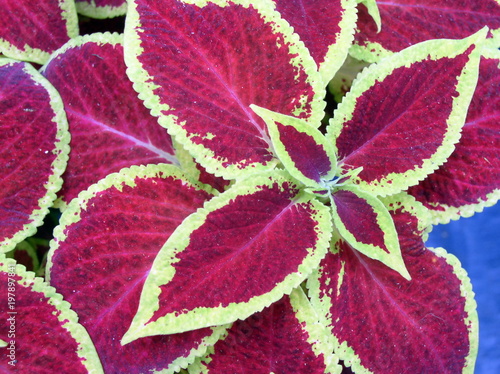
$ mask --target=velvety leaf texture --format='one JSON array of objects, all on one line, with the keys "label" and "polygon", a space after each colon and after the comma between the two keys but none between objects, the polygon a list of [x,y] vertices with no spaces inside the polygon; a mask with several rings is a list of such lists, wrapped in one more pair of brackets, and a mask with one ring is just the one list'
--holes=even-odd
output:
[{"label": "velvety leaf texture", "polygon": [[[305,325],[298,318],[289,297],[285,297],[262,311],[251,316],[245,320],[235,322],[225,338],[216,343],[214,347],[210,348],[211,354],[206,357],[198,367],[190,368],[190,374],[203,372],[210,374],[222,373],[255,374],[283,373],[292,374],[324,374],[328,370],[322,353],[318,355],[313,351]],[[297,290],[290,296],[296,298],[295,293],[303,291]],[[315,315],[312,310],[307,311]]]},{"label": "velvety leaf texture", "polygon": [[383,195],[398,192],[416,183],[438,167],[452,151],[453,144],[459,140],[459,134],[476,81],[478,57],[476,48],[469,44],[485,36],[485,29],[470,38],[459,41],[436,42],[432,41],[420,44],[385,60],[385,64],[375,65],[367,69],[360,75],[338,110],[328,130],[329,139],[335,142],[340,162],[347,169],[363,168],[356,179],[364,188]]},{"label": "velvety leaf texture", "polygon": [[465,125],[462,132],[462,136],[453,153],[444,165],[418,185],[410,188],[410,193],[434,212],[435,220],[442,223],[464,216],[469,216],[486,206],[494,204],[498,200],[500,187],[500,123],[500,99],[498,93],[500,92],[499,57],[494,58],[482,58],[480,65],[479,81],[469,109]]},{"label": "velvety leaf texture", "polygon": [[49,58],[50,54],[60,47],[71,38],[78,35],[78,22],[74,2],[69,0],[42,0],[37,2],[35,8],[30,0],[11,1],[7,0],[0,0],[0,7],[2,14],[0,21],[0,52],[9,57],[36,62],[42,64]]},{"label": "velvety leaf texture", "polygon": [[423,228],[414,212],[393,203],[393,214],[399,234],[404,259],[412,278],[409,283],[395,273],[390,273],[378,263],[355,251],[342,241],[337,242],[333,250],[321,263],[318,278],[312,278],[308,283],[313,304],[323,310],[325,321],[337,340],[335,351],[344,362],[356,372],[379,373],[436,373],[472,372],[477,351],[477,316],[471,287],[465,271],[461,269],[458,260],[441,249],[434,251],[425,248],[421,239]]},{"label": "velvety leaf texture", "polygon": [[310,138],[301,133],[291,126],[286,126],[280,123],[277,123],[277,128],[281,135],[281,139],[287,149],[291,152],[290,156],[299,170],[307,177],[316,181],[319,182],[321,177],[330,172],[335,166],[332,165],[324,149]]},{"label": "velvety leaf texture", "polygon": [[406,253],[418,253],[424,249],[423,236],[428,231],[431,224],[431,219],[429,211],[420,203],[411,196],[404,192],[399,194],[389,196],[381,199],[386,206],[391,215],[398,235],[398,239],[400,244],[400,248],[403,248]]},{"label": "velvety leaf texture", "polygon": [[295,32],[299,34],[319,68],[325,83],[329,82],[335,73],[340,67],[352,42],[356,16],[356,0],[310,0],[306,1],[300,0],[275,0],[276,8],[280,13],[292,26]]},{"label": "velvety leaf texture", "polygon": [[97,354],[88,334],[82,326],[77,323],[78,319],[77,315],[69,308],[69,304],[40,278],[35,278],[33,273],[26,272],[24,266],[16,265],[14,261],[1,255],[0,262],[0,290],[2,297],[2,302],[0,308],[0,323],[2,327],[0,334],[0,339],[8,343],[7,348],[0,348],[0,371],[7,373],[103,373]]},{"label": "velvety leaf texture", "polygon": [[355,43],[362,48],[356,47],[350,50],[356,58],[374,61],[393,52],[397,52],[412,45],[426,40],[443,38],[458,39],[466,37],[487,26],[491,29],[500,29],[500,3],[496,0],[447,0],[443,1],[425,0],[396,0],[394,1],[377,1],[382,23],[381,32],[377,32],[376,24],[363,5],[359,7],[358,32],[355,36]]},{"label": "velvety leaf texture", "polygon": [[160,116],[159,122],[210,172],[230,178],[252,171],[265,170],[275,166],[263,121],[250,110],[249,104],[256,104],[284,114],[295,115],[319,123],[324,105],[321,99],[323,88],[314,63],[303,45],[285,22],[269,8],[269,4],[259,1],[252,5],[240,5],[237,1],[220,2],[223,7],[211,2],[200,2],[200,6],[173,0],[136,0],[130,4],[129,19],[125,32],[125,59],[129,67],[128,74],[153,114]]},{"label": "velvety leaf texture", "polygon": [[60,97],[54,89],[31,65],[6,59],[0,59],[0,208],[0,251],[7,251],[13,249],[15,245],[34,233],[51,206],[62,183],[61,176],[67,162],[69,135],[67,131],[67,123]]},{"label": "velvety leaf texture", "polygon": [[119,174],[113,174],[84,192],[69,206],[62,216],[61,225],[56,230],[56,239],[52,244],[49,259],[50,282],[72,305],[92,338],[107,373],[141,373],[164,369],[169,374],[180,366],[184,367],[193,360],[192,354],[203,354],[208,340],[213,344],[223,330],[208,328],[181,334],[143,338],[125,346],[120,346],[120,341],[136,312],[142,287],[156,255],[166,240],[184,218],[203,204],[212,195],[184,181],[183,175],[173,167],[166,165],[126,168]]},{"label": "velvety leaf texture", "polygon": [[246,317],[279,299],[306,278],[325,253],[330,234],[330,219],[327,207],[304,195],[298,196],[298,186],[278,174],[270,178],[264,176],[236,184],[227,191],[205,204],[204,209],[190,216],[173,234],[162,249],[154,264],[144,288],[138,313],[124,341],[150,334],[179,332],[211,325],[226,323]]},{"label": "velvety leaf texture", "polygon": [[59,91],[65,105],[71,134],[71,154],[64,177],[65,182],[60,193],[61,199],[66,203],[77,196],[79,192],[111,173],[132,165],[167,163],[176,163],[170,137],[164,129],[158,125],[156,118],[152,117],[139,99],[126,75],[126,67],[123,61],[123,49],[120,36],[116,34],[94,34],[74,39],[54,55],[42,71],[47,78]]}]

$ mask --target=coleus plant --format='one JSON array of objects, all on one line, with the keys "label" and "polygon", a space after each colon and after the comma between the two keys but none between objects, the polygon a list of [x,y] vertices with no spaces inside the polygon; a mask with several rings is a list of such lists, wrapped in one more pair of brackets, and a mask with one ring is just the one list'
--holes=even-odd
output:
[{"label": "coleus plant", "polygon": [[[2,294],[8,295],[2,315],[3,368],[16,372],[100,372],[113,373],[176,372],[185,368],[191,373],[340,373],[343,365],[358,373],[472,372],[477,352],[477,318],[471,285],[457,259],[440,249],[427,249],[423,241],[432,224],[470,215],[498,201],[500,180],[498,112],[499,2],[452,2],[438,9],[428,1],[362,2],[357,26],[356,1],[218,1],[130,0],[124,35],[104,34],[77,37],[68,25],[77,12],[96,17],[115,16],[124,10],[123,2],[91,2],[92,12],[83,3],[44,1],[44,5],[60,10],[57,23],[33,10],[37,27],[52,37],[27,38],[32,34],[12,27],[20,13],[10,10],[1,31],[0,51],[6,56],[44,64],[39,72],[26,63],[5,58],[0,60],[2,153],[1,246],[9,254],[34,232],[53,203],[63,211],[48,253],[45,282],[12,260],[2,257]],[[373,64],[360,74],[329,120],[324,118],[326,88],[349,54]],[[428,22],[416,28],[399,26],[403,19],[418,19]],[[21,1],[15,5],[26,11],[32,8]],[[117,12],[99,13],[98,8],[113,9]]]}]

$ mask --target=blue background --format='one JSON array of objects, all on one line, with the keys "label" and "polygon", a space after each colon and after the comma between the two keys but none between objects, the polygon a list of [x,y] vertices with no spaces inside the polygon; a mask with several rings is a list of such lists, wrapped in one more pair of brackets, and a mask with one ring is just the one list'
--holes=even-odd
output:
[{"label": "blue background", "polygon": [[476,213],[472,218],[463,218],[457,221],[453,221],[446,225],[437,225],[432,231],[427,242],[427,247],[442,247],[459,258],[463,268],[469,273],[478,306],[479,324],[479,348],[475,374],[491,374],[500,373],[500,203],[493,207],[487,208],[481,213]]}]

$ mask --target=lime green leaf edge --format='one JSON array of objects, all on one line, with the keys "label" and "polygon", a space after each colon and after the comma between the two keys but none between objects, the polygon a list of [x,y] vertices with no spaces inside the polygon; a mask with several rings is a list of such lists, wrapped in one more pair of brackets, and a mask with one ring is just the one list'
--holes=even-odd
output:
[{"label": "lime green leaf edge", "polygon": [[258,187],[271,186],[275,183],[289,183],[291,180],[287,173],[276,171],[236,182],[229,190],[205,203],[204,207],[186,218],[183,222],[174,232],[157,255],[143,289],[138,310],[129,329],[122,339],[122,344],[126,344],[141,337],[163,334],[173,334],[205,327],[230,323],[238,319],[244,319],[252,314],[260,311],[281,298],[284,294],[288,294],[310,275],[313,269],[317,267],[320,261],[326,253],[329,243],[331,232],[331,220],[329,209],[308,194],[301,193],[293,200],[297,204],[308,202],[316,212],[313,217],[317,225],[318,237],[316,247],[310,249],[310,254],[304,259],[297,272],[288,275],[268,293],[251,298],[249,302],[243,303],[231,303],[226,307],[207,308],[203,307],[196,308],[183,314],[169,313],[153,322],[148,323],[154,314],[159,308],[158,298],[161,292],[160,286],[169,283],[175,274],[175,268],[171,265],[179,260],[175,256],[188,246],[190,233],[202,226],[208,214],[226,205],[239,196],[251,194],[258,191]]},{"label": "lime green leaf edge", "polygon": [[[104,33],[96,33],[77,36],[71,39],[58,49],[52,53],[39,70],[41,74],[44,74],[45,70],[49,64],[59,56],[71,49],[79,47],[89,42],[93,42],[100,45],[107,44],[115,45],[119,44],[123,44],[123,35],[116,33],[111,33],[108,32]],[[64,197],[58,196],[54,202],[52,207],[59,209],[62,213],[66,210],[68,203],[63,200]]]},{"label": "lime green leaf edge", "polygon": [[[325,329],[323,325],[319,323],[319,317],[301,287],[297,287],[290,293],[290,302],[296,317],[300,324],[303,330],[307,333],[308,337],[307,341],[311,346],[316,357],[322,357],[325,364],[325,369],[324,373],[333,374],[341,374],[342,368],[339,364],[339,359],[333,352],[333,343],[331,340],[331,335]],[[210,363],[211,357],[214,353],[214,346],[208,348],[207,352],[204,357],[197,358],[192,365],[188,367],[189,374],[209,374],[210,372],[205,364]],[[220,339],[225,339],[227,334]]]},{"label": "lime green leaf edge", "polygon": [[472,217],[476,213],[480,213],[486,208],[493,206],[497,203],[500,198],[500,189],[497,189],[487,195],[486,200],[480,200],[476,203],[457,207],[435,203],[430,205],[437,209],[429,209],[432,217],[432,222],[434,225],[441,224],[446,224],[453,220],[457,220],[461,218],[465,218]]},{"label": "lime green leaf edge", "polygon": [[[223,166],[225,161],[216,156],[213,152],[198,144],[191,142],[186,132],[182,127],[177,125],[177,116],[163,114],[171,109],[168,104],[162,104],[154,92],[159,86],[152,83],[152,78],[143,67],[137,57],[143,53],[140,37],[140,21],[136,3],[132,0],[128,4],[124,43],[125,62],[128,67],[127,74],[139,96],[154,117],[159,117],[158,123],[167,129],[170,135],[190,153],[212,174],[229,179],[236,179],[244,177],[250,173],[259,173],[271,170],[276,166],[277,160],[270,161],[266,164],[252,164],[251,168],[238,165]],[[319,74],[315,63],[306,47],[288,23],[281,18],[279,13],[274,10],[269,2],[262,0],[255,1],[245,0],[236,0],[231,2],[223,0],[215,0],[214,3],[222,7],[232,4],[255,8],[262,16],[265,22],[272,24],[275,31],[282,33],[284,40],[290,47],[290,54],[296,56],[291,59],[292,65],[298,68],[303,68],[308,77],[307,82],[313,87],[314,97],[311,103],[311,115],[306,121],[318,127],[324,115],[323,110],[326,104],[323,99],[325,91],[322,80]],[[305,96],[297,101],[298,105],[294,114],[299,115],[303,110]],[[198,5],[202,7],[206,5],[206,1],[200,0],[196,1],[185,1],[186,3]]]},{"label": "lime green leaf edge", "polygon": [[[485,208],[493,206],[500,200],[500,189],[495,189],[486,195],[486,199],[480,199],[475,203],[456,207],[437,203],[431,204],[435,209],[430,208],[430,213],[432,217],[432,222],[434,225],[441,224],[446,224],[453,220],[457,220],[461,218],[466,218],[471,217],[476,213],[482,212]],[[500,50],[498,49],[500,46],[500,36],[496,39],[487,39],[481,53],[482,56],[489,59],[497,59],[499,62],[499,70],[500,68]]]},{"label": "lime green leaf edge", "polygon": [[300,322],[303,329],[308,335],[307,343],[311,344],[314,354],[318,357],[322,356],[326,365],[325,373],[338,374],[342,373],[342,368],[339,364],[339,359],[333,351],[333,343],[331,334],[329,333],[319,321],[319,317],[316,311],[311,304],[309,300],[301,287],[294,289],[290,295],[290,302],[298,320]]},{"label": "lime green leaf edge", "polygon": [[377,32],[380,32],[382,26],[380,13],[377,5],[376,0],[357,0],[358,3],[366,6],[368,13],[371,16],[377,27]]},{"label": "lime green leaf edge", "polygon": [[[9,273],[14,269],[15,274],[22,278],[17,282],[20,286],[28,288],[35,292],[41,293],[49,299],[49,304],[58,310],[57,318],[61,322],[61,326],[71,335],[78,345],[77,355],[82,359],[82,363],[89,373],[104,373],[100,360],[90,337],[84,327],[78,323],[78,317],[76,313],[70,309],[70,304],[63,300],[62,295],[58,294],[55,289],[44,282],[42,278],[36,277],[34,273],[27,271],[25,267],[16,263],[13,259],[9,259],[0,253],[0,270]],[[47,340],[48,344],[51,341]]]},{"label": "lime green leaf edge", "polygon": [[[220,192],[215,189],[214,188],[212,192],[212,187],[204,184],[199,181],[201,173],[197,166],[196,162],[189,152],[186,151],[183,146],[173,139],[172,138],[173,147],[175,151],[175,156],[179,165],[178,166],[182,171],[191,183],[198,185],[204,189],[211,191],[213,195],[218,195]],[[226,190],[231,187],[231,186],[234,181],[231,181],[229,185],[225,188]]]},{"label": "lime green leaf edge", "polygon": [[357,18],[357,4],[356,0],[341,0],[342,18],[339,24],[341,30],[336,39],[335,43],[330,45],[323,61],[319,67],[319,72],[323,80],[324,86],[328,84],[343,64],[347,56],[354,39],[354,35]]},{"label": "lime green leaf edge", "polygon": [[[59,94],[53,86],[33,67],[29,63],[24,63],[24,70],[34,81],[45,89],[49,93],[51,107],[54,114],[52,121],[57,128],[55,143],[52,152],[57,155],[52,164],[52,173],[45,184],[46,194],[38,200],[37,207],[32,212],[28,218],[29,222],[11,238],[8,238],[0,243],[0,252],[4,253],[12,250],[19,243],[36,232],[36,228],[40,226],[43,222],[44,217],[48,214],[49,210],[56,198],[56,194],[62,186],[63,181],[61,177],[66,168],[70,149],[69,145],[70,141],[70,134],[68,130],[68,124],[62,100]],[[0,66],[20,62],[4,58],[0,58]]]},{"label": "lime green leaf edge", "polygon": [[[432,221],[431,212],[423,204],[418,201],[411,195],[406,192],[402,192],[397,194],[380,198],[380,201],[382,201],[389,211],[395,211],[400,209],[404,212],[407,212],[418,219],[418,225],[417,230],[424,233],[429,233],[432,229]],[[424,236],[423,240],[424,242],[428,239]]]},{"label": "lime green leaf edge", "polygon": [[118,45],[123,44],[123,34],[104,32],[106,33],[98,33],[88,34],[80,36],[73,38],[67,42],[53,53],[44,65],[39,69],[42,74],[46,71],[45,70],[51,61],[55,60],[58,56],[63,54],[69,50],[75,48],[82,46],[87,43],[91,42],[100,45],[109,44],[114,45]]},{"label": "lime green leaf edge", "polygon": [[[37,48],[33,48],[28,45],[24,45],[24,50],[19,49],[4,39],[0,38],[0,54],[2,53],[6,56],[17,60],[35,62],[33,63],[43,64],[48,60],[51,54],[42,50]],[[79,35],[78,17],[74,0],[59,0],[58,2],[59,6],[62,11],[62,15],[66,23],[67,34],[69,38],[73,38]]]},{"label": "lime green leaf edge", "polygon": [[447,252],[444,248],[439,247],[435,248],[427,248],[438,256],[445,259],[448,264],[453,268],[454,273],[461,282],[460,285],[460,294],[465,300],[465,306],[464,310],[466,314],[464,321],[464,325],[468,327],[470,348],[468,354],[465,359],[465,363],[463,371],[464,374],[473,374],[478,351],[479,341],[479,321],[477,311],[477,305],[471,282],[465,269],[463,269],[459,259],[452,254]]},{"label": "lime green leaf edge", "polygon": [[337,171],[336,166],[337,162],[334,148],[325,138],[321,132],[315,127],[311,126],[303,120],[271,111],[252,104],[251,109],[264,120],[268,127],[268,131],[270,135],[275,154],[282,163],[287,171],[295,178],[309,187],[315,187],[319,189],[325,189],[326,187],[315,181],[304,176],[300,170],[295,165],[284,145],[280,139],[280,134],[275,122],[279,122],[285,126],[290,126],[294,128],[299,132],[304,133],[312,138],[318,145],[323,147],[329,158],[332,168],[328,174],[324,176],[324,179],[329,180],[335,177]]},{"label": "lime green leaf edge", "polygon": [[83,1],[76,2],[76,9],[78,13],[82,15],[90,18],[99,19],[103,19],[112,18],[125,15],[127,11],[127,2],[125,2],[119,6],[106,5],[108,6],[97,6],[94,0],[89,1]]},{"label": "lime green leaf edge", "polygon": [[341,236],[355,249],[367,256],[383,263],[387,266],[396,271],[406,279],[410,281],[411,277],[407,270],[402,257],[397,233],[391,216],[384,204],[376,197],[359,189],[354,186],[344,186],[338,190],[350,191],[360,198],[365,200],[368,205],[373,209],[377,217],[378,229],[383,232],[384,239],[384,243],[389,253],[387,253],[384,249],[372,244],[359,242],[356,238],[354,234],[348,231],[337,212],[335,204],[333,200],[331,205],[332,211],[332,218],[336,228]]},{"label": "lime green leaf edge", "polygon": [[386,49],[382,47],[382,45],[376,42],[368,42],[365,46],[361,46],[357,44],[352,45],[349,50],[349,55],[357,60],[363,61],[369,63],[375,63],[394,55],[395,53]]},{"label": "lime green leaf edge", "polygon": [[430,158],[424,160],[421,167],[402,173],[392,173],[376,182],[367,183],[357,178],[355,182],[359,184],[363,189],[377,195],[385,196],[397,193],[411,186],[416,184],[439,167],[450,155],[454,151],[454,146],[459,140],[469,105],[477,83],[479,63],[481,48],[488,30],[484,28],[475,34],[462,40],[432,40],[420,43],[406,49],[394,55],[390,58],[384,59],[383,63],[371,65],[362,71],[355,80],[350,91],[339,105],[327,129],[327,139],[335,145],[335,140],[341,132],[344,123],[351,119],[356,106],[356,100],[367,90],[391,74],[394,69],[405,66],[409,67],[413,63],[429,59],[435,60],[446,57],[454,57],[464,52],[472,45],[480,46],[473,51],[458,80],[456,91],[460,94],[453,98],[452,110],[447,120],[448,128],[443,143]]},{"label": "lime green leaf edge", "polygon": [[[465,364],[463,374],[473,374],[475,362],[477,356],[479,340],[477,306],[472,289],[472,285],[465,270],[461,266],[460,261],[454,256],[448,253],[442,248],[428,248],[438,256],[444,258],[448,264],[452,266],[457,277],[461,282],[460,290],[461,294],[465,299],[465,311],[467,315],[464,320],[464,324],[469,327],[469,335],[470,349]],[[326,331],[331,331],[330,327],[332,323],[330,312],[329,312],[332,300],[328,295],[320,292],[320,287],[319,283],[321,268],[314,271],[307,281],[307,287],[312,306],[317,312],[320,317],[320,322]],[[350,367],[355,374],[374,374],[362,365],[360,359],[349,345],[345,341],[341,343],[332,333],[331,338],[334,343],[334,352],[343,362],[345,366]],[[339,277],[341,283],[341,274]]]},{"label": "lime green leaf edge", "polygon": [[[94,198],[97,194],[113,187],[121,190],[124,185],[133,187],[137,178],[142,179],[159,177],[164,178],[172,177],[183,181],[186,185],[209,192],[212,192],[209,186],[188,182],[188,178],[177,167],[170,164],[152,164],[145,166],[143,165],[139,166],[135,165],[121,170],[117,173],[113,173],[81,192],[78,196],[69,203],[67,208],[61,217],[59,226],[54,229],[54,239],[50,243],[50,248],[47,261],[46,279],[50,281],[51,270],[52,266],[52,258],[59,247],[59,243],[63,242],[67,236],[64,233],[69,226],[79,221],[82,210],[85,210],[90,200]],[[219,326],[212,328],[213,333],[202,339],[198,346],[192,349],[187,356],[178,358],[172,362],[166,370],[165,374],[172,374],[187,366],[193,362],[195,358],[203,355],[208,347],[216,343],[222,335],[227,330],[228,326]]]},{"label": "lime green leaf edge", "polygon": [[69,203],[67,208],[63,213],[60,219],[60,223],[54,230],[54,238],[50,243],[50,249],[47,257],[46,274],[46,278],[49,283],[52,265],[52,259],[56,250],[59,248],[59,243],[63,242],[67,237],[65,233],[66,229],[71,225],[80,221],[80,216],[82,211],[86,210],[89,201],[94,198],[97,194],[110,188],[114,187],[121,191],[124,186],[135,187],[135,179],[141,179],[158,177],[165,178],[172,177],[181,180],[187,185],[210,192],[210,190],[205,189],[198,185],[191,184],[182,172],[175,166],[168,164],[152,164],[145,166],[139,166],[135,165],[121,170],[119,172],[110,174],[103,179],[92,185],[86,190],[80,192],[78,196]]},{"label": "lime green leaf edge", "polygon": [[231,326],[231,324],[228,324],[220,326],[212,327],[213,333],[209,336],[203,339],[197,347],[192,349],[186,357],[181,357],[173,361],[169,366],[165,374],[173,374],[178,372],[182,369],[186,369],[200,362],[200,358],[206,355],[212,350],[213,354],[213,347],[219,340],[223,339],[227,336],[228,330]]}]

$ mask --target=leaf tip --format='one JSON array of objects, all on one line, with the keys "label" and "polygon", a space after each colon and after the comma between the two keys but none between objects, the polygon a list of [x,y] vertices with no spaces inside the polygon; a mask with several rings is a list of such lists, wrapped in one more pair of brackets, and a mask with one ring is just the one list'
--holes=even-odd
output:
[{"label": "leaf tip", "polygon": [[135,326],[131,326],[128,330],[123,336],[120,342],[121,345],[124,346],[134,341],[140,337],[136,335],[137,329],[133,328]]},{"label": "leaf tip", "polygon": [[404,278],[408,281],[411,281],[412,279],[411,275],[410,275],[406,266],[398,243],[398,255],[393,257],[393,261],[390,262],[392,263],[386,263],[386,265],[397,272]]}]

